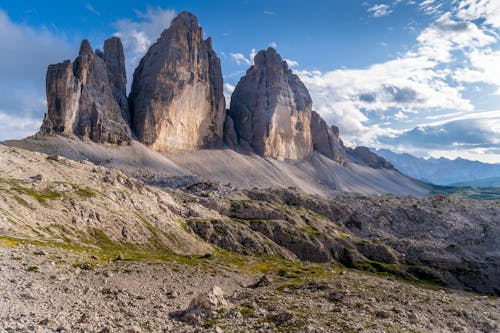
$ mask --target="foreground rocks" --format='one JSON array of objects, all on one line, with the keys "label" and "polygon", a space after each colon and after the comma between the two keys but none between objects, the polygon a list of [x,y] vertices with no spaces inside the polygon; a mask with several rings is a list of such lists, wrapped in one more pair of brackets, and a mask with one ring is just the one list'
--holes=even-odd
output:
[{"label": "foreground rocks", "polygon": [[170,26],[150,48],[135,71],[131,93],[129,97],[132,114],[133,128],[141,142],[159,151],[194,150],[222,145],[225,114],[225,100],[223,94],[223,82],[220,62],[212,47],[212,42],[210,38],[206,40],[195,16],[187,12],[182,12],[172,22]]},{"label": "foreground rocks", "polygon": [[273,48],[268,48],[267,50],[258,52],[254,60],[254,65],[249,68],[245,76],[240,79],[231,97],[231,105],[229,115],[232,119],[239,143],[243,148],[252,151],[261,156],[296,160],[305,159],[311,155],[312,149],[311,131],[310,127],[312,107],[312,100],[306,88],[299,78],[289,70],[287,64]]},{"label": "foreground rocks", "polygon": [[[272,277],[266,285],[253,289],[245,287],[257,281],[260,264],[245,259],[244,266],[233,266],[221,259],[175,260],[161,261],[155,260],[110,262],[106,260],[94,261],[93,270],[83,270],[77,267],[81,262],[92,260],[88,253],[69,252],[45,247],[46,257],[32,254],[38,249],[30,246],[7,246],[2,243],[0,250],[0,332],[134,332],[138,333],[155,332],[340,332],[352,331],[373,332],[389,331],[400,332],[498,332],[500,301],[496,298],[439,288],[430,288],[401,282],[396,279],[340,268],[333,265],[307,265],[268,263],[268,275]],[[209,293],[215,284],[225,291],[225,300],[231,303],[231,307],[220,306],[212,307],[216,302],[210,301],[211,315],[198,321],[184,322],[175,315],[190,306],[199,294]]]},{"label": "foreground rocks", "polygon": [[44,119],[40,132],[42,134],[48,134],[55,133],[67,136],[76,136],[82,138],[87,138],[97,143],[128,144],[131,139],[131,132],[128,123],[128,106],[125,100],[125,73],[123,48],[119,39],[115,37],[105,42],[104,52],[94,53],[88,41],[84,40],[80,47],[79,55],[73,63],[69,60],[48,67],[46,78],[46,88],[48,112]]}]

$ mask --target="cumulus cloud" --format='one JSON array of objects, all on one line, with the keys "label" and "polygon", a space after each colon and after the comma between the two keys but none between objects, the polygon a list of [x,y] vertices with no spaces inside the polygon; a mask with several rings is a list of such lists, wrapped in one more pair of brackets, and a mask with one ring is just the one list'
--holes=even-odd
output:
[{"label": "cumulus cloud", "polygon": [[45,74],[48,64],[71,58],[75,51],[73,46],[66,42],[63,36],[56,35],[46,28],[35,30],[27,25],[14,23],[5,11],[0,10],[0,40],[2,40],[2,50],[0,56],[0,139],[21,138],[35,133],[39,126],[46,110],[45,93]]},{"label": "cumulus cloud", "polygon": [[284,59],[287,63],[289,67],[295,67],[299,66],[299,63],[296,61],[289,59]]},{"label": "cumulus cloud", "polygon": [[[488,135],[500,141],[500,135],[498,131],[489,132],[482,129],[490,120],[469,118],[465,120],[455,119],[455,123],[430,128],[424,127],[412,127],[406,130],[400,128],[421,122],[429,115],[437,115],[450,113],[472,115],[478,113],[464,84],[477,83],[494,85],[500,93],[500,52],[494,48],[499,39],[498,32],[494,28],[498,21],[496,17],[500,11],[490,12],[499,6],[488,0],[463,0],[455,8],[441,14],[426,28],[420,32],[413,47],[407,52],[394,59],[362,69],[342,69],[324,72],[300,70],[298,74],[309,89],[313,100],[313,106],[329,123],[338,125],[347,143],[378,146],[383,138],[386,144],[401,144],[418,146],[420,142],[438,142],[442,140],[443,145],[456,145],[456,140],[464,130],[467,122],[471,122],[476,130],[484,130],[485,136],[471,134],[466,138],[470,144],[478,144],[482,139],[486,146],[478,147],[466,146],[471,149],[487,148],[493,143],[486,140]],[[435,1],[428,0],[420,3],[421,8],[440,5]]]},{"label": "cumulus cloud", "polygon": [[241,53],[231,53],[230,55],[233,60],[239,65],[249,65],[251,64],[251,60]]},{"label": "cumulus cloud", "polygon": [[175,11],[171,9],[165,9],[160,7],[154,8],[149,7],[145,12],[135,11],[136,17],[133,19],[126,18],[117,20],[113,25],[117,31],[113,34],[121,39],[124,47],[127,74],[129,88],[132,80],[133,72],[137,66],[140,60],[148,50],[149,46],[157,40],[161,34],[163,30],[168,28],[172,20],[176,15]]},{"label": "cumulus cloud", "polygon": [[500,110],[461,115],[447,121],[440,121],[432,123],[420,125],[410,129],[397,132],[390,136],[379,136],[377,147],[385,147],[400,152],[407,152],[422,156],[438,157],[443,156],[452,159],[458,157],[492,163],[500,163]]},{"label": "cumulus cloud", "polygon": [[386,4],[377,4],[375,5],[374,5],[367,10],[369,14],[376,18],[383,17],[388,15],[393,12],[390,10],[390,6]]},{"label": "cumulus cloud", "polygon": [[461,68],[455,71],[454,78],[458,81],[472,83],[476,83],[480,82],[492,85],[496,87],[496,94],[500,96],[500,51],[492,51],[490,48],[485,50],[475,50],[468,55],[470,63],[470,67],[465,68]]}]

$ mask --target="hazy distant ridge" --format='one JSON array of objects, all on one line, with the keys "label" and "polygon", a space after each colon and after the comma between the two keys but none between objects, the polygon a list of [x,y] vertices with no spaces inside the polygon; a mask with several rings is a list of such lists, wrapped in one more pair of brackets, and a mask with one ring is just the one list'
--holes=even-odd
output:
[{"label": "hazy distant ridge", "polygon": [[386,149],[372,149],[378,154],[385,158],[391,163],[400,171],[414,178],[440,185],[481,186],[500,186],[500,164],[492,164],[458,158],[454,160],[447,159],[442,157],[438,159],[434,158],[427,159],[419,158],[407,153],[399,154]]}]

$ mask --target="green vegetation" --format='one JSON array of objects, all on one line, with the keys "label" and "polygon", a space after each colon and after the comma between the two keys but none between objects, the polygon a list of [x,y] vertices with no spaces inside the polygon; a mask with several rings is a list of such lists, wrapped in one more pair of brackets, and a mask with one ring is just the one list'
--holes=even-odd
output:
[{"label": "green vegetation", "polygon": [[90,198],[95,196],[97,194],[89,188],[87,187],[84,188],[76,188],[75,192],[81,197],[84,198]]},{"label": "green vegetation", "polygon": [[441,186],[433,185],[430,194],[445,195],[450,196],[454,198],[467,198],[472,199],[485,200],[500,201],[500,187],[463,187],[445,186]]},{"label": "green vegetation", "polygon": [[242,303],[239,311],[243,317],[249,317],[253,315],[255,311],[255,309],[252,304],[248,303]]},{"label": "green vegetation", "polygon": [[39,268],[36,266],[30,266],[26,268],[26,271],[29,272],[39,272]]}]

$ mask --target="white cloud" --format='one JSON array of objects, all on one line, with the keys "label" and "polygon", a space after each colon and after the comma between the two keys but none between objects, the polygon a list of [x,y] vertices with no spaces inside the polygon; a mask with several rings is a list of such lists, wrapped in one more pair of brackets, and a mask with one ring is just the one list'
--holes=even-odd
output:
[{"label": "white cloud", "polygon": [[226,102],[226,108],[229,108],[230,104],[231,96],[235,88],[235,86],[228,83],[225,83],[224,86],[224,95]]},{"label": "white cloud", "polygon": [[289,59],[284,59],[287,63],[289,67],[295,67],[299,66],[299,63],[296,61]]},{"label": "white cloud", "polygon": [[21,139],[32,135],[36,133],[40,127],[42,122],[42,118],[21,117],[14,115],[5,114],[0,111],[0,140],[11,139]]},{"label": "white cloud", "polygon": [[390,10],[390,6],[386,4],[376,4],[366,10],[374,17],[377,18],[386,16],[393,12]]},{"label": "white cloud", "polygon": [[241,53],[231,53],[230,55],[233,60],[239,65],[245,64],[246,65],[250,65],[251,63],[250,59],[249,59],[244,55]]},{"label": "white cloud", "polygon": [[387,147],[399,151],[404,151],[420,155],[437,157],[442,156],[453,158],[459,157],[488,162],[500,163],[500,110],[494,111],[463,115],[447,121],[441,121],[427,124],[423,124],[411,129],[402,131],[393,136],[379,137],[380,143],[376,146],[381,147]]},{"label": "white cloud", "polygon": [[132,81],[133,72],[141,59],[147,51],[150,45],[154,43],[159,37],[163,31],[169,27],[172,20],[176,15],[175,11],[171,9],[165,9],[158,7],[156,8],[148,8],[146,12],[136,11],[136,18],[132,20],[127,18],[118,20],[112,24],[117,30],[114,35],[121,38],[124,47],[127,75],[129,88]]},{"label": "white cloud", "polygon": [[[498,32],[491,27],[496,23],[496,14],[488,12],[499,7],[488,0],[470,0],[466,4],[444,13],[418,35],[414,47],[397,58],[362,69],[341,69],[325,72],[301,70],[297,72],[310,91],[313,101],[313,106],[329,123],[338,125],[345,140],[350,144],[379,145],[382,138],[394,138],[393,142],[415,128],[400,129],[418,123],[430,116],[458,122],[445,128],[459,135],[457,123],[466,124],[459,119],[451,119],[450,114],[461,115],[472,121],[478,129],[491,122],[491,116],[487,121],[469,117],[478,114],[472,100],[466,97],[464,83],[486,83],[497,87],[500,93],[500,51],[490,49],[499,41]],[[500,131],[488,132],[500,145]],[[429,0],[421,3],[421,7],[436,6],[440,4]],[[413,135],[414,145],[418,146],[420,140],[424,140],[423,136]],[[484,17],[484,24],[479,21],[469,21]]]},{"label": "white cloud", "polygon": [[476,48],[484,47],[496,42],[496,38],[486,33],[471,22],[454,20],[449,12],[439,17],[431,26],[427,28],[418,36],[417,40],[419,43],[417,53],[431,59],[437,60],[443,62],[450,62],[452,59],[452,51],[456,50],[463,51]]},{"label": "white cloud", "polygon": [[271,16],[275,16],[276,14],[276,12],[268,10],[265,10],[263,13],[266,15]]},{"label": "white cloud", "polygon": [[461,19],[470,21],[475,20],[481,18],[485,20],[485,24],[493,27],[494,28],[500,28],[500,1],[496,0],[462,0],[459,4],[459,9],[457,13],[457,17]]},{"label": "white cloud", "polygon": [[88,3],[86,3],[85,6],[86,9],[92,13],[98,16],[100,16],[101,15],[99,11],[94,8],[92,4]]},{"label": "white cloud", "polygon": [[46,110],[45,93],[45,75],[48,64],[55,63],[71,57],[75,53],[75,48],[65,41],[64,37],[56,35],[46,28],[35,30],[27,25],[14,23],[9,17],[5,11],[0,10],[0,39],[2,43],[2,50],[0,56],[0,140],[20,137],[32,134],[36,131]]},{"label": "white cloud", "polygon": [[454,77],[457,81],[473,83],[481,82],[493,85],[497,88],[496,94],[500,95],[500,51],[492,51],[490,48],[485,50],[475,50],[468,55],[471,67],[469,68],[463,68],[459,69],[455,72]]}]

